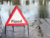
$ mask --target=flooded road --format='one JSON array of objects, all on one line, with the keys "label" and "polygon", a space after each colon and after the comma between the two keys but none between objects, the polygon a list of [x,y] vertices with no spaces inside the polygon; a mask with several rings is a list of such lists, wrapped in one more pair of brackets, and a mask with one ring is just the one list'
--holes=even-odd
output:
[{"label": "flooded road", "polygon": [[[50,30],[50,1],[47,3],[45,4],[44,3],[41,3],[41,5],[39,4],[39,2],[36,1],[33,5],[29,5],[28,6],[26,5],[26,6],[18,6],[20,9],[25,18],[25,17],[29,24],[29,29],[30,29],[30,32],[29,33],[30,33],[30,36],[29,36],[30,38],[50,38],[50,31],[49,30]],[[0,5],[0,16],[1,17],[0,20],[2,20],[0,21],[0,27],[1,27],[1,25],[2,25],[2,29],[4,29],[6,21],[7,21],[15,6],[8,6],[8,5]],[[23,35],[21,36],[21,38],[27,38],[27,31],[25,31],[26,35],[24,34],[24,31],[22,32],[21,29],[24,29],[22,27],[20,27],[21,29],[18,28],[17,26],[16,28],[14,27],[15,29],[14,29],[16,31],[16,29],[19,29],[17,30],[18,31],[18,33],[15,33],[15,32],[10,31],[10,30],[12,30],[12,27],[10,26],[10,27],[6,27],[7,29],[9,29],[9,32],[7,31],[7,35],[8,35],[8,37],[11,37],[12,38],[13,36],[12,36],[12,33],[14,33],[14,37],[16,38],[17,37],[22,34],[21,33],[23,34]],[[1,38],[3,37],[4,38],[5,37],[4,32]],[[1,21],[2,21],[2,24],[1,24]],[[26,27],[25,27],[25,30],[26,30]],[[1,34],[2,34],[2,31],[1,31]],[[23,36],[26,36],[26,37],[23,37]],[[18,34],[18,36],[16,36]],[[8,7],[9,7],[9,8]],[[7,9],[8,8],[8,9]],[[21,31],[21,32],[20,32]],[[20,33],[20,34],[19,34]],[[3,37],[4,36],[4,37]],[[11,37],[12,36],[12,37]]]}]

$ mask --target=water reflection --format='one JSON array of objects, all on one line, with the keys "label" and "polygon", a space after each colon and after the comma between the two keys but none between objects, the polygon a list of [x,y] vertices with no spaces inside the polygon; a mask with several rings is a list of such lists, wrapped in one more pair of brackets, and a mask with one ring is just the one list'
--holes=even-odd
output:
[{"label": "water reflection", "polygon": [[48,14],[48,18],[50,18],[50,6],[47,7]]},{"label": "water reflection", "polygon": [[47,18],[48,16],[47,7],[46,6],[44,7],[40,7],[39,13],[39,17],[42,18]]}]

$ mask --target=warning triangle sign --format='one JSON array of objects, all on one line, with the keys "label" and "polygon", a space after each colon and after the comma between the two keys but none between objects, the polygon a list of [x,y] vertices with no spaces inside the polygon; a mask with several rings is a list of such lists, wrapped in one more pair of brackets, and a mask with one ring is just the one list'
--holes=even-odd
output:
[{"label": "warning triangle sign", "polygon": [[28,25],[28,23],[21,12],[17,6],[16,6],[13,11],[11,15],[6,23],[6,26],[13,26],[24,25]]}]

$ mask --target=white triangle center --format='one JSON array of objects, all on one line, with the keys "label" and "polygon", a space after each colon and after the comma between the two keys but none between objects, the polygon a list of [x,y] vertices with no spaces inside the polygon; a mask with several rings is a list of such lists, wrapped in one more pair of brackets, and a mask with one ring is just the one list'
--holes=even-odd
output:
[{"label": "white triangle center", "polygon": [[16,23],[25,23],[25,22],[17,9],[16,10],[9,22],[9,24]]}]

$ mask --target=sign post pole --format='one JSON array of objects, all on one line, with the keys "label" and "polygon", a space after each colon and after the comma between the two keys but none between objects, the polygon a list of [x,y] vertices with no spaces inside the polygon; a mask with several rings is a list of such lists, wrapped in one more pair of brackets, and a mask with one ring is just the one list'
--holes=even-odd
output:
[{"label": "sign post pole", "polygon": [[12,26],[13,30],[14,33],[14,26]]},{"label": "sign post pole", "polygon": [[5,36],[6,34],[6,24],[5,26]]},{"label": "sign post pole", "polygon": [[29,34],[29,23],[27,26],[28,32],[28,36]]}]

